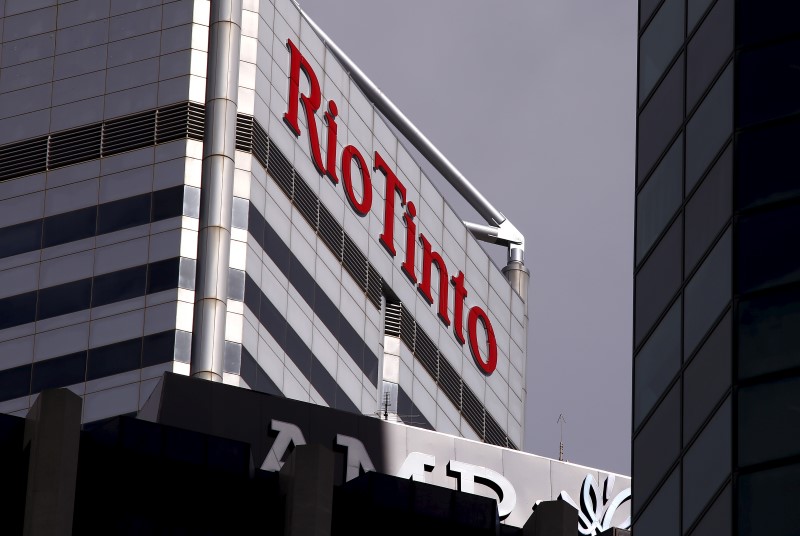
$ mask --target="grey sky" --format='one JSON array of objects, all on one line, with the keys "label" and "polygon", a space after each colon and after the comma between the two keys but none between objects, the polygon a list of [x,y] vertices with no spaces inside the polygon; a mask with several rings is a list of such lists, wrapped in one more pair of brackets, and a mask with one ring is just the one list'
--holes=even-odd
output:
[{"label": "grey sky", "polygon": [[[300,0],[301,6],[439,148],[526,236],[526,264],[531,270],[525,450],[557,458],[559,438],[558,415],[563,412],[567,420],[564,435],[567,460],[621,473],[630,474],[631,341],[636,28],[637,0]],[[463,203],[450,203],[462,216],[477,221]],[[504,253],[497,247],[493,258],[502,260]]]}]

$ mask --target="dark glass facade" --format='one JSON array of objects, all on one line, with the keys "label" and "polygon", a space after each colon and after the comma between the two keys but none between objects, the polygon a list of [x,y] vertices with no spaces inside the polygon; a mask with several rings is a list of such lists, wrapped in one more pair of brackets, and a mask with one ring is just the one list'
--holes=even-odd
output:
[{"label": "dark glass facade", "polygon": [[639,0],[639,31],[634,330],[633,457],[633,528],[648,536],[797,534],[797,509],[791,507],[800,492],[800,291],[800,161],[796,158],[800,129],[800,4],[783,0]]}]

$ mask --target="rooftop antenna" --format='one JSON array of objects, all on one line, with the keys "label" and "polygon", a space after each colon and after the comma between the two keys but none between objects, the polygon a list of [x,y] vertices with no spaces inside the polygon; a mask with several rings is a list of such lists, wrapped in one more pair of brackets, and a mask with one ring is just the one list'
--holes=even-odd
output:
[{"label": "rooftop antenna", "polygon": [[383,402],[384,410],[383,417],[384,415],[384,420],[388,420],[388,415],[389,417],[388,411],[390,404],[390,393],[391,392],[388,391],[384,392],[384,400]]},{"label": "rooftop antenna", "polygon": [[558,417],[557,423],[560,424],[560,438],[559,457],[559,461],[564,461],[564,452],[563,431],[563,427],[566,421],[562,412]]}]

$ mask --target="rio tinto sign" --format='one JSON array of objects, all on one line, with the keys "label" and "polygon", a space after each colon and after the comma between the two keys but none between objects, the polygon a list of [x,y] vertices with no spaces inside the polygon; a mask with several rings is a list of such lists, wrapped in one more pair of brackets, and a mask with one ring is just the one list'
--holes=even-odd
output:
[{"label": "rio tinto sign", "polygon": [[[417,226],[414,219],[418,214],[413,200],[407,199],[407,189],[376,149],[370,167],[363,154],[353,145],[345,146],[341,156],[337,155],[337,123],[338,107],[333,100],[328,101],[325,114],[326,148],[324,158],[321,149],[320,134],[315,115],[322,105],[322,96],[318,79],[311,65],[292,41],[286,42],[290,53],[290,63],[288,109],[282,119],[297,138],[301,133],[298,116],[302,104],[307,124],[307,133],[313,164],[320,175],[328,178],[334,186],[342,183],[346,197],[352,210],[362,218],[368,215],[373,203],[372,180],[369,169],[384,176],[386,196],[384,203],[383,231],[377,239],[392,257],[398,255],[394,243],[396,209],[402,208],[405,227],[405,251],[401,270],[429,304],[434,304],[431,288],[433,267],[438,271],[438,318],[446,327],[452,324],[454,337],[462,345],[469,341],[469,347],[478,366],[487,375],[492,374],[497,364],[497,344],[491,322],[486,312],[476,304],[467,311],[467,337],[465,338],[463,320],[467,291],[463,272],[459,270],[457,275],[450,277],[445,261],[422,233],[417,234]],[[415,265],[418,241],[422,248],[422,261],[419,279]],[[448,306],[450,284],[453,288],[453,320],[449,317]],[[305,76],[309,86],[308,94],[300,91],[300,74]],[[486,340],[486,350],[481,352],[478,324]],[[360,196],[355,191],[354,180],[361,181]],[[341,178],[337,174],[337,166],[340,162]]]}]

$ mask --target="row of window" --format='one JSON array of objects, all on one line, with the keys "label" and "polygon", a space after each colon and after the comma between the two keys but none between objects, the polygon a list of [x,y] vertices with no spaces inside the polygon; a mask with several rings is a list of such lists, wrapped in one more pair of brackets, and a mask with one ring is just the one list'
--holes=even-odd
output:
[{"label": "row of window", "polygon": [[11,226],[0,229],[0,258],[7,257],[130,228],[183,215],[195,218],[199,217],[199,207],[200,189],[188,186],[174,187],[122,199]]},{"label": "row of window", "polygon": [[0,400],[9,400],[37,393],[43,390],[59,388],[168,362],[173,360],[176,336],[175,329],[138,338],[124,341],[46,360],[6,370],[0,372]]}]

